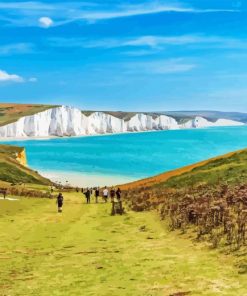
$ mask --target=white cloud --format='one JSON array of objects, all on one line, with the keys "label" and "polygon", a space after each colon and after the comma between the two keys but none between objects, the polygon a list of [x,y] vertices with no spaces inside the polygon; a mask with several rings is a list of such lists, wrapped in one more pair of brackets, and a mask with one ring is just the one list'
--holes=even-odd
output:
[{"label": "white cloud", "polygon": [[39,17],[39,22],[40,26],[45,27],[43,28],[48,28],[52,26],[53,24],[53,20],[51,18],[47,17],[41,17],[40,19]]},{"label": "white cloud", "polygon": [[0,82],[24,82],[24,80],[21,76],[14,74],[8,74],[6,71],[0,70]]},{"label": "white cloud", "polygon": [[28,82],[37,82],[37,78],[35,77],[27,78],[27,79],[20,76],[16,74],[10,74],[7,72],[3,70],[0,70],[0,83],[9,82],[21,83]]}]

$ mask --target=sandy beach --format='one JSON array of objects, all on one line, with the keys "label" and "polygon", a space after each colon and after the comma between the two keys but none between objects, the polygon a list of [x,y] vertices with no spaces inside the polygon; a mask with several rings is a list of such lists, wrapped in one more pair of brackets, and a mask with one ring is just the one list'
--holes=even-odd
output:
[{"label": "sandy beach", "polygon": [[124,184],[130,182],[137,180],[131,177],[123,176],[99,175],[91,174],[87,174],[70,172],[54,171],[40,171],[41,175],[48,178],[52,181],[57,183],[61,182],[63,185],[68,184],[72,186],[84,187],[105,186],[111,186]]}]

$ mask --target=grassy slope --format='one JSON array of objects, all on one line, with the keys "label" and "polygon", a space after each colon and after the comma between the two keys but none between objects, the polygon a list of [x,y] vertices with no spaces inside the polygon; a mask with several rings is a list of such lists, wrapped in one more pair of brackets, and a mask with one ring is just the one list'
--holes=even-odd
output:
[{"label": "grassy slope", "polygon": [[10,183],[27,183],[44,184],[48,184],[51,182],[45,178],[41,176],[36,172],[26,167],[21,165],[16,159],[16,154],[22,151],[23,149],[24,148],[14,146],[4,145],[0,145],[0,180],[3,181]]},{"label": "grassy slope", "polygon": [[227,181],[229,182],[240,181],[240,179],[246,180],[247,176],[247,149],[233,152],[227,154],[184,167],[155,176],[138,181],[123,185],[121,189],[133,189],[143,187],[163,186],[168,187],[185,186],[198,185],[198,183],[212,183],[220,181],[222,182]]},{"label": "grassy slope", "polygon": [[0,103],[0,126],[15,122],[20,118],[25,116],[29,116],[46,110],[52,108],[57,106],[48,105],[44,105],[26,104],[20,104]]},{"label": "grassy slope", "polygon": [[[185,237],[180,236],[175,232],[168,232],[166,227],[157,219],[157,215],[151,212],[137,213],[129,212],[126,216],[110,217],[110,204],[83,205],[81,195],[76,193],[65,194],[65,203],[63,215],[57,214],[54,200],[33,199],[29,200],[25,199],[14,202],[0,200],[0,295],[26,296],[31,295],[47,296],[54,295],[83,295],[111,296],[141,295],[164,296],[179,292],[190,292],[190,296],[197,295],[247,295],[245,276],[238,274],[235,268],[236,259],[230,255],[226,256],[215,250],[209,251],[205,245],[193,243]],[[146,226],[147,231],[143,232],[139,230],[142,225]]]}]

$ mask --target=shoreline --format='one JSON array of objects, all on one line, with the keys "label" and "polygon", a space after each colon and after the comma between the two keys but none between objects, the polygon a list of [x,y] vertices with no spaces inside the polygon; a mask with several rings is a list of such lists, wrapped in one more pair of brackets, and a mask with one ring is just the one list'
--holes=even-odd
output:
[{"label": "shoreline", "polygon": [[63,185],[70,185],[76,187],[91,187],[100,186],[98,187],[109,186],[107,187],[113,186],[122,185],[127,183],[134,182],[141,178],[133,178],[125,176],[117,175],[109,175],[85,173],[76,172],[62,171],[50,171],[40,170],[39,172],[42,176],[47,178],[56,183],[60,183]]},{"label": "shoreline", "polygon": [[174,131],[195,130],[209,129],[222,128],[237,128],[247,126],[247,124],[236,126],[237,125],[224,126],[211,126],[195,128],[183,128],[173,129],[153,130],[133,131],[129,131],[114,133],[94,134],[79,135],[73,136],[57,136],[37,137],[28,137],[30,136],[24,137],[0,137],[0,142],[19,141],[36,141],[34,140],[41,141],[46,141],[58,139],[68,139],[94,137],[112,136],[116,135],[133,134],[145,133],[156,132],[167,132]]}]

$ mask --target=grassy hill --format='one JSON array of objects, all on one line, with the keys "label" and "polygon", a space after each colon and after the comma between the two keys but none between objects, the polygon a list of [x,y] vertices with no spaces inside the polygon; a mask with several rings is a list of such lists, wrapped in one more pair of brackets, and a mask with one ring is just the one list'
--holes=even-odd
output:
[{"label": "grassy hill", "polygon": [[34,115],[35,114],[46,110],[57,106],[48,105],[44,105],[26,104],[20,104],[0,103],[0,126],[6,125],[10,123],[16,122],[19,118],[26,116]]},{"label": "grassy hill", "polygon": [[123,185],[121,189],[129,190],[141,188],[143,187],[148,188],[157,187],[161,188],[166,187],[172,187],[174,188],[179,187],[194,186],[204,184],[214,184],[218,182],[228,182],[235,183],[247,180],[247,149],[233,152],[197,163],[190,165],[155,176]]},{"label": "grassy hill", "polygon": [[29,183],[42,184],[47,185],[51,183],[49,180],[43,177],[36,172],[25,166],[20,163],[18,159],[21,155],[25,156],[24,148],[14,146],[4,145],[0,145],[0,182],[15,183]]},{"label": "grassy hill", "polygon": [[[158,210],[162,219],[168,219],[170,230],[179,229],[184,233],[192,228],[194,232],[192,238],[199,240],[205,240],[211,243],[212,247],[216,247],[220,246],[232,250],[238,250],[242,248],[246,250],[247,236],[246,238],[247,222],[247,149],[245,149],[202,162],[150,178],[121,186],[125,193],[125,197],[129,202],[133,210],[140,211],[154,209]],[[243,266],[244,272],[247,272],[246,256]]]}]

